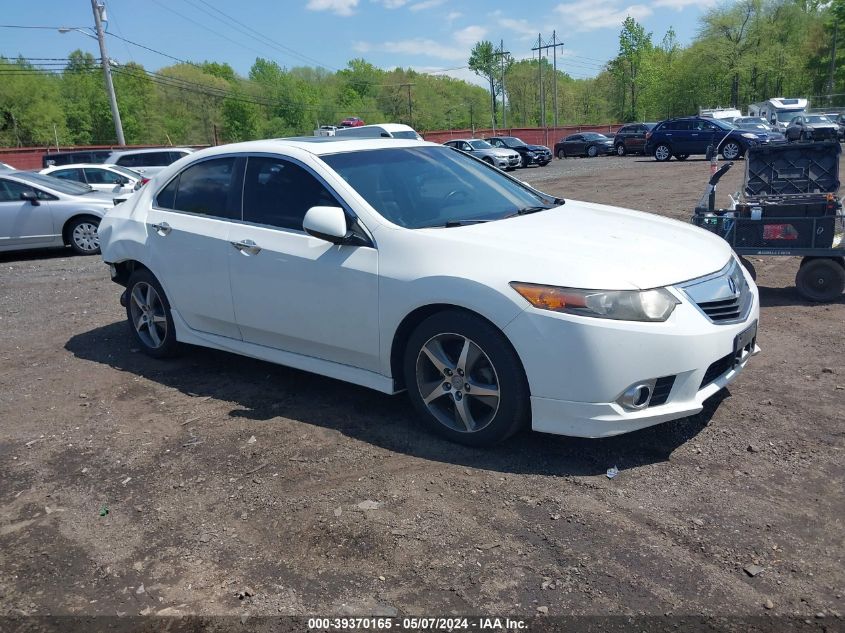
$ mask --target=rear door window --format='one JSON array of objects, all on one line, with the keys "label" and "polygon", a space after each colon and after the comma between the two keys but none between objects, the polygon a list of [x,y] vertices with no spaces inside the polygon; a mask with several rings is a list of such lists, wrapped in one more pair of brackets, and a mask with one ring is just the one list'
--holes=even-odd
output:
[{"label": "rear door window", "polygon": [[104,169],[88,168],[84,168],[84,172],[86,179],[89,184],[103,184],[114,185],[121,184],[124,179],[118,174]]},{"label": "rear door window", "polygon": [[73,168],[75,169],[67,169],[57,170],[50,173],[47,175],[64,180],[69,180],[79,182],[86,182],[85,178],[84,178],[80,169]]}]

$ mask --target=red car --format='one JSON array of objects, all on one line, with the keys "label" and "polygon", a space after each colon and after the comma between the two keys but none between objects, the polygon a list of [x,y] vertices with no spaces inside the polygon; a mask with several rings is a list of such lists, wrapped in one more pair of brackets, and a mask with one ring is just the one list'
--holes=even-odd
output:
[{"label": "red car", "polygon": [[343,127],[356,127],[365,125],[365,122],[361,119],[357,117],[347,117],[341,121],[340,126]]}]

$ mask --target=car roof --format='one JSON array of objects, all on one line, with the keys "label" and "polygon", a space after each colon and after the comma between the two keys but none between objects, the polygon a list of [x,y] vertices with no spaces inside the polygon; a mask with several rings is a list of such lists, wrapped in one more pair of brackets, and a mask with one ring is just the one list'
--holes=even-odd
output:
[{"label": "car roof", "polygon": [[419,147],[429,146],[442,147],[440,144],[412,139],[403,139],[367,137],[335,137],[297,137],[249,141],[212,147],[196,152],[203,156],[222,155],[245,152],[245,153],[276,152],[288,149],[298,149],[319,156],[347,152],[392,148]]},{"label": "car roof", "polygon": [[159,148],[129,149],[123,150],[115,150],[112,152],[111,157],[121,156],[129,154],[140,154],[167,151],[182,151],[191,153],[195,151],[191,148],[183,147],[161,147]]},{"label": "car roof", "polygon": [[115,165],[108,163],[70,163],[72,164],[52,165],[46,168],[52,171],[57,171],[57,170],[73,168],[99,168],[108,170],[113,169]]},{"label": "car roof", "polygon": [[485,141],[486,143],[485,139],[475,138],[456,138],[454,139],[450,139],[449,140],[444,142],[466,142],[468,143],[474,141]]}]

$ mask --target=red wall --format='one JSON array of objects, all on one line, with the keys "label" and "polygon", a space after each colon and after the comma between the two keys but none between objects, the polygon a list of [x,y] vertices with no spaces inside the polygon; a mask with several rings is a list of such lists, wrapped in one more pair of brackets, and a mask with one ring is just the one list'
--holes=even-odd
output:
[{"label": "red wall", "polygon": [[474,136],[471,129],[434,131],[428,132],[422,134],[426,141],[442,143],[453,138],[484,138],[494,136],[515,136],[530,144],[537,144],[551,147],[562,138],[571,134],[583,132],[595,132],[613,135],[623,124],[607,124],[605,125],[561,126],[554,128],[510,128],[493,130],[488,128],[476,128]]}]

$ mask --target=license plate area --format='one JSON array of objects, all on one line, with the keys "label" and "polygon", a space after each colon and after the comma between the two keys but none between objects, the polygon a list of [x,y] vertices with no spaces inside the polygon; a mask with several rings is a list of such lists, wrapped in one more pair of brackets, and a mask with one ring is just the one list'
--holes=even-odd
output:
[{"label": "license plate area", "polygon": [[743,362],[752,354],[756,344],[757,326],[756,320],[752,325],[736,336],[734,340],[734,344],[733,365],[734,367]]}]

